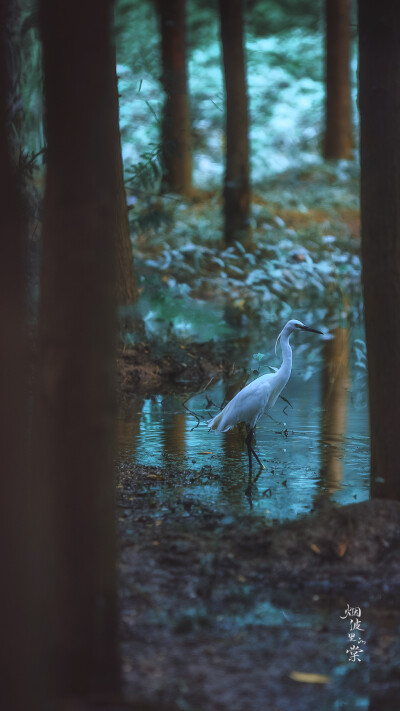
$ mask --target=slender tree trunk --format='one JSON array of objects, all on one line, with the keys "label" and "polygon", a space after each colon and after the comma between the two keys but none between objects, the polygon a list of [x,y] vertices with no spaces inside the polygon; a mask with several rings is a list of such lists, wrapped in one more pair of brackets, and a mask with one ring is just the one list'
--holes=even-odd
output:
[{"label": "slender tree trunk", "polygon": [[249,168],[248,114],[243,29],[243,5],[242,0],[219,0],[220,20],[226,95],[226,167],[224,187],[225,242],[229,244],[244,237],[248,228],[250,201]]},{"label": "slender tree trunk", "polygon": [[350,48],[351,44],[350,27],[350,0],[325,0],[326,42],[326,118],[324,149],[324,158],[329,159],[348,159],[352,158],[353,142],[352,133],[350,75]]},{"label": "slender tree trunk", "polygon": [[400,67],[400,3],[396,0],[383,0],[377,4],[369,0],[359,0],[359,96],[361,135],[361,212],[363,279],[369,380],[371,449],[371,496],[400,499],[400,460],[398,450],[400,411],[400,373],[399,364],[400,342]]},{"label": "slender tree trunk", "polygon": [[57,693],[67,697],[95,692],[114,693],[118,687],[118,668],[116,610],[116,582],[112,426],[114,413],[112,365],[114,352],[114,268],[116,207],[115,134],[115,114],[111,89],[115,70],[110,42],[110,15],[112,8],[110,0],[40,0],[39,5],[42,37],[48,147],[43,229],[43,251],[39,332],[39,360],[36,446],[39,452],[37,466],[48,477],[41,496],[47,499],[48,535],[52,541],[50,607],[53,676]]},{"label": "slender tree trunk", "polygon": [[162,127],[162,157],[163,167],[162,192],[170,191],[184,195],[190,195],[192,191],[192,169],[190,123],[187,82],[186,51],[185,0],[158,0],[161,29],[162,83],[166,96],[163,112]]},{"label": "slender tree trunk", "polygon": [[[119,120],[118,82],[115,68],[112,74],[112,108],[114,116],[114,140],[115,144],[114,151],[116,190],[116,215],[115,226],[116,248],[116,299],[118,305],[126,305],[135,302],[138,295],[135,276],[131,241],[124,180]],[[115,50],[113,51],[113,62],[115,67],[116,63]]]},{"label": "slender tree trunk", "polygon": [[12,81],[10,62],[10,39],[5,35],[9,27],[11,3],[1,0],[0,5],[0,321],[1,325],[0,352],[0,554],[2,581],[0,587],[0,708],[9,711],[38,710],[40,676],[43,669],[40,664],[43,659],[41,640],[34,644],[34,622],[36,615],[32,592],[32,585],[35,572],[32,539],[32,510],[39,501],[30,498],[30,476],[27,453],[27,370],[28,366],[25,303],[26,276],[24,272],[25,250],[21,200],[14,167],[12,163],[7,110],[10,98]]}]

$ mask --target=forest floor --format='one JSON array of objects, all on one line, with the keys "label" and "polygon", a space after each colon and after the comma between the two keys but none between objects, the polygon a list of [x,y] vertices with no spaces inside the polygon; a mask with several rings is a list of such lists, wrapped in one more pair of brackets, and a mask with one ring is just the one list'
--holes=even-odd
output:
[{"label": "forest floor", "polygon": [[[400,610],[400,503],[391,501],[367,501],[339,508],[322,497],[312,514],[280,525],[249,513],[231,515],[217,505],[204,505],[195,490],[215,477],[207,466],[198,472],[121,463],[118,475],[118,514],[120,533],[120,580],[121,630],[125,692],[133,708],[188,711],[329,711],[379,707],[383,711],[400,709],[400,683],[397,672],[400,660]],[[147,248],[145,242],[137,247],[136,260],[156,271],[164,283],[188,281],[194,298],[211,293],[218,300],[225,288],[238,308],[223,313],[239,328],[243,312],[257,313],[257,304],[251,303],[257,284],[263,299],[270,292],[272,300],[285,298],[275,279],[298,268],[296,284],[304,278],[305,287],[299,291],[299,303],[320,264],[325,260],[323,276],[330,280],[340,275],[350,288],[359,280],[359,272],[345,272],[359,246],[358,209],[353,205],[326,207],[315,200],[315,209],[263,204],[259,227],[261,236],[265,219],[271,223],[266,244],[261,238],[248,251],[235,247],[220,258],[208,241],[188,247],[186,234],[182,231],[183,259],[176,252],[170,260],[166,251],[180,248],[175,234]],[[231,374],[236,354],[227,339],[202,342],[174,337],[125,345],[118,356],[118,379],[121,396],[129,398],[131,392],[152,394],[206,387],[209,380]],[[355,662],[350,662],[349,619],[343,619],[347,605],[362,608],[362,641]],[[276,274],[266,284],[261,281],[263,259],[275,260]],[[238,282],[247,283],[247,292],[241,291]],[[193,253],[200,255],[198,263],[193,262]]]},{"label": "forest floor", "polygon": [[234,363],[226,357],[226,344],[215,342],[196,343],[184,344],[175,339],[168,343],[150,344],[145,342],[141,342],[128,348],[121,349],[117,358],[117,373],[119,392],[128,395],[132,392],[136,394],[174,392],[183,392],[190,384],[193,388],[204,386],[212,379],[217,379],[229,375],[234,367]]},{"label": "forest floor", "polygon": [[[340,508],[326,504],[307,517],[275,526],[250,514],[233,517],[201,503],[190,489],[207,482],[213,475],[206,469],[199,472],[121,465],[118,487],[118,507],[121,551],[120,562],[123,664],[126,694],[136,708],[235,711],[282,710],[298,711],[365,708],[359,701],[373,693],[386,710],[399,707],[400,683],[397,673],[400,657],[400,640],[395,631],[399,624],[400,566],[400,503],[391,501],[368,501]],[[365,642],[359,665],[347,660],[349,620],[342,620],[347,606],[361,606]],[[182,495],[170,497],[172,489]]]}]

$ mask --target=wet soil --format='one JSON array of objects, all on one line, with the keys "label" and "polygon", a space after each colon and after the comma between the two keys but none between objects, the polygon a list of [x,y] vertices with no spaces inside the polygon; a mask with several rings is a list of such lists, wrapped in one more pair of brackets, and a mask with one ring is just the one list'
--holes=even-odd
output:
[{"label": "wet soil", "polygon": [[[121,393],[147,394],[171,392],[181,392],[189,388],[196,389],[224,376],[231,375],[235,368],[234,360],[226,358],[227,344],[218,344],[217,342],[193,343],[186,344],[173,340],[168,343],[157,344],[140,343],[130,348],[122,349],[118,353],[116,365],[117,369],[118,388]],[[232,357],[232,347],[229,351]],[[238,349],[238,342],[234,347]]]},{"label": "wet soil", "polygon": [[[215,476],[206,467],[201,472],[164,470],[152,467],[122,465],[119,472],[118,503],[121,548],[120,561],[123,664],[126,694],[137,708],[238,711],[269,710],[357,709],[363,698],[378,699],[381,709],[399,708],[400,682],[397,673],[400,656],[399,622],[400,564],[400,502],[375,500],[339,508],[327,503],[306,517],[280,525],[249,513],[233,516],[226,510],[199,502],[191,488],[208,482]],[[346,656],[346,629],[340,617],[348,604],[361,607],[368,632],[365,660],[358,664],[350,664]]]}]

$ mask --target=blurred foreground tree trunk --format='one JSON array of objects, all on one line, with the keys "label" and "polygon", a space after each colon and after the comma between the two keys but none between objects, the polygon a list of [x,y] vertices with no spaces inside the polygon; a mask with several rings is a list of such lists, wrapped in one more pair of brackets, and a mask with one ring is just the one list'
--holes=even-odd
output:
[{"label": "blurred foreground tree trunk", "polygon": [[359,83],[361,170],[361,215],[363,278],[368,367],[371,444],[371,496],[400,499],[400,460],[398,450],[398,434],[400,418],[400,371],[399,364],[400,342],[400,79],[400,3],[396,0],[382,0],[378,4],[365,0],[359,0]]},{"label": "blurred foreground tree trunk", "polygon": [[32,588],[35,572],[32,512],[40,501],[39,488],[31,490],[27,455],[28,393],[27,323],[25,310],[26,288],[25,259],[25,226],[23,222],[23,213],[15,168],[12,163],[10,134],[8,122],[11,99],[12,72],[9,34],[11,3],[1,0],[0,5],[0,320],[1,324],[0,357],[0,551],[1,570],[0,601],[0,665],[1,671],[0,708],[9,711],[38,711],[43,707],[39,701],[39,689],[42,679],[43,648],[41,639],[34,641],[34,626],[37,615]]},{"label": "blurred foreground tree trunk", "polygon": [[230,244],[235,240],[242,240],[248,229],[250,202],[249,167],[248,112],[246,84],[246,76],[243,29],[243,0],[219,0],[220,21],[226,96],[226,165],[224,185],[224,199],[225,243]]},{"label": "blurred foreground tree trunk", "polygon": [[350,76],[350,49],[351,45],[350,24],[350,0],[325,0],[326,44],[325,56],[326,70],[326,105],[324,151],[324,158],[329,159],[351,159],[353,147]]},{"label": "blurred foreground tree trunk", "polygon": [[116,189],[116,216],[115,225],[116,247],[116,299],[118,305],[126,305],[135,302],[138,295],[135,276],[127,206],[124,179],[119,120],[118,80],[116,73],[116,57],[114,48],[113,57],[114,69],[112,73],[112,86],[111,91],[114,131],[114,153]]},{"label": "blurred foreground tree trunk", "polygon": [[162,191],[166,192],[170,191],[187,196],[192,193],[192,168],[190,122],[187,81],[186,51],[185,0],[158,0],[161,31],[162,82],[166,96],[163,110],[162,127],[162,162],[163,166]]},{"label": "blurred foreground tree trunk", "polygon": [[46,484],[41,493],[47,501],[47,538],[53,544],[49,563],[51,580],[48,611],[51,645],[51,675],[57,696],[68,697],[95,693],[114,694],[119,686],[116,611],[116,548],[114,510],[113,455],[113,427],[114,407],[113,374],[115,299],[114,275],[116,202],[115,139],[115,98],[112,94],[115,65],[110,39],[111,1],[104,0],[39,0],[39,11],[42,36],[48,148],[43,227],[43,247],[39,335],[36,449],[36,469],[44,472]]}]

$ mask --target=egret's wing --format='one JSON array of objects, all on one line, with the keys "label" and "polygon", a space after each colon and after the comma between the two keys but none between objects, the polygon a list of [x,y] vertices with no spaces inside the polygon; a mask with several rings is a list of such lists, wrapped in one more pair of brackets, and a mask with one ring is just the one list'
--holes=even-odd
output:
[{"label": "egret's wing", "polygon": [[258,378],[250,383],[237,393],[234,397],[218,415],[210,421],[209,425],[211,429],[215,429],[219,431],[226,431],[238,424],[243,422],[253,427],[267,406],[271,391],[271,385],[274,374],[268,374]]}]

